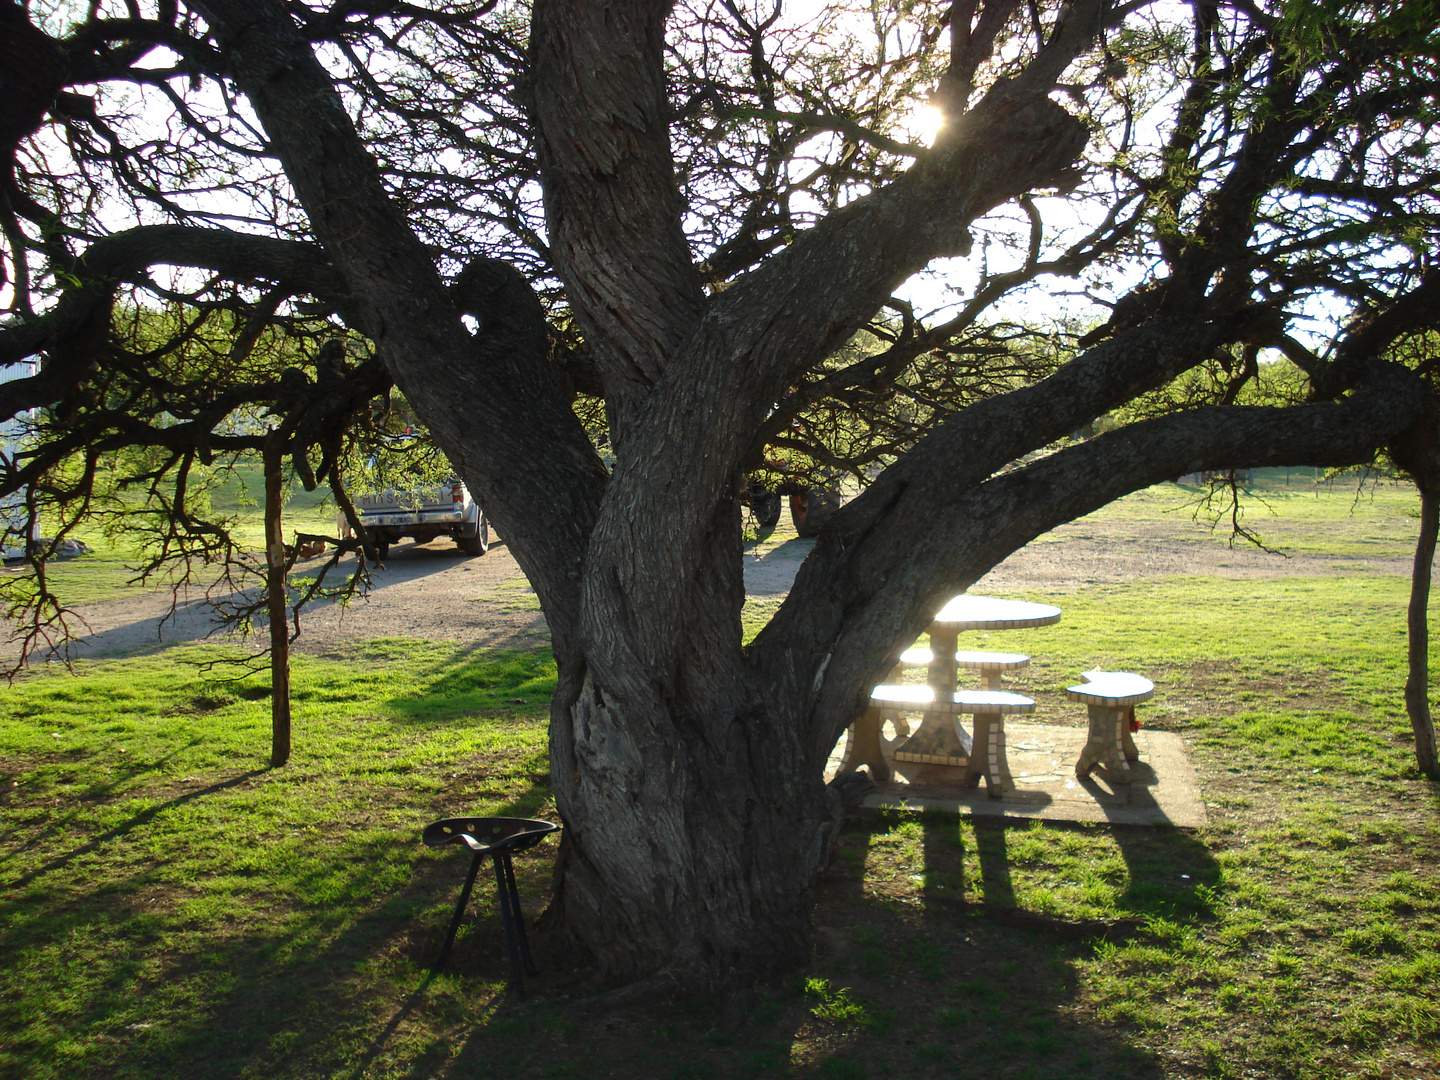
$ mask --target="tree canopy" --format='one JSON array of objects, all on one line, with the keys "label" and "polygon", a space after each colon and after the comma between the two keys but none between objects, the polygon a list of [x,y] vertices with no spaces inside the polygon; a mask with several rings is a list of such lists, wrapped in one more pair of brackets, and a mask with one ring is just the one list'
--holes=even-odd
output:
[{"label": "tree canopy", "polygon": [[[468,5],[240,0],[47,6],[2,0],[0,211],[8,317],[0,331],[0,364],[40,354],[40,373],[0,386],[0,417],[40,409],[33,446],[0,469],[0,493],[21,490],[64,523],[84,514],[102,465],[123,449],[163,506],[174,546],[229,542],[190,497],[190,475],[227,455],[281,450],[307,486],[328,480],[345,506],[347,452],[377,430],[377,401],[396,387],[476,493],[541,598],[561,676],[551,712],[551,774],[566,827],[550,918],[620,980],[712,988],[787,969],[804,955],[809,877],[824,864],[842,798],[821,781],[825,757],[876,681],[943,603],[1031,538],[1128,492],[1197,469],[1292,464],[1348,466],[1388,455],[1436,506],[1436,300],[1435,4],[992,0],[784,3],[774,0],[486,0]],[[821,471],[848,471],[866,484],[824,530],[779,612],[749,647],[741,644],[740,478],[764,469],[803,483]],[[32,633],[42,641],[62,603],[43,589],[25,594]],[[1411,696],[1423,769],[1429,697],[1423,677]],[[1277,364],[1292,374],[1262,400],[1254,388]],[[1090,440],[1069,436],[1106,415],[1113,428]]]}]

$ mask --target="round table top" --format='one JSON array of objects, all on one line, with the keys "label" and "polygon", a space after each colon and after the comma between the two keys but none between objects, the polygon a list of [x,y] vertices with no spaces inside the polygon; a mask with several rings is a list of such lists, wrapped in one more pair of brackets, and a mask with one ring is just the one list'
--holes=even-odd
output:
[{"label": "round table top", "polygon": [[932,621],[960,630],[996,630],[1046,625],[1058,622],[1062,611],[1053,605],[966,594],[960,594],[947,603]]},{"label": "round table top", "polygon": [[1137,704],[1153,697],[1154,685],[1150,679],[1133,673],[1095,670],[1081,673],[1086,680],[1084,684],[1067,688],[1067,696],[1072,700],[1109,707],[1118,707]]}]

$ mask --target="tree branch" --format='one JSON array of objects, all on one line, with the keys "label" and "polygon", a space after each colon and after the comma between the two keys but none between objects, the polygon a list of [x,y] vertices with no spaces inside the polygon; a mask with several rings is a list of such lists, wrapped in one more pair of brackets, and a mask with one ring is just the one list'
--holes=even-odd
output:
[{"label": "tree branch", "polygon": [[[814,665],[827,655],[831,658],[811,716],[811,755],[818,764],[859,709],[873,684],[925,626],[945,600],[968,587],[1011,552],[1060,523],[1074,519],[1132,491],[1195,469],[1307,464],[1342,466],[1368,462],[1391,437],[1413,424],[1434,396],[1412,373],[1394,364],[1376,372],[1361,390],[1343,401],[1282,408],[1229,406],[1194,410],[1137,423],[1070,447],[1018,469],[950,491],[947,498],[905,489],[865,536],[848,535],[837,521],[844,551],[832,546],[813,567],[808,559],[785,605],[804,606],[815,631],[816,612],[844,611],[843,631],[837,617],[832,640],[811,639],[803,649],[784,632],[793,623],[784,609],[752,646],[752,664],[772,669],[808,663],[789,677],[796,687],[815,677]],[[882,550],[890,576],[880,577],[868,568]]]},{"label": "tree branch", "polygon": [[669,146],[669,108],[664,63],[664,22],[672,4],[667,0],[594,0],[581,6],[556,0],[538,0],[533,10],[531,39],[532,103],[552,256],[605,380],[613,440],[618,447],[626,442],[637,410],[703,309],[703,289],[680,224],[681,202]]},{"label": "tree branch", "polygon": [[[214,25],[235,78],[264,124],[269,141],[351,299],[346,320],[371,338],[397,382],[496,523],[540,597],[561,656],[573,647],[569,633],[579,608],[579,568],[606,476],[583,430],[559,393],[544,351],[532,347],[545,331],[512,333],[504,325],[469,336],[427,250],[385,190],[375,162],[358,135],[331,80],[285,7],[276,0],[203,0],[197,5]],[[544,491],[554,494],[538,506],[535,493]]]},{"label": "tree branch", "polygon": [[47,363],[37,376],[0,385],[0,416],[10,417],[23,410],[51,405],[76,385],[97,358],[108,334],[111,309],[120,284],[159,264],[210,270],[237,281],[269,280],[288,286],[292,293],[314,294],[342,307],[346,303],[341,283],[319,246],[223,230],[177,225],[137,227],[96,240],[64,275],[76,283],[68,287],[52,311],[36,319],[0,328],[0,365],[45,352]]}]

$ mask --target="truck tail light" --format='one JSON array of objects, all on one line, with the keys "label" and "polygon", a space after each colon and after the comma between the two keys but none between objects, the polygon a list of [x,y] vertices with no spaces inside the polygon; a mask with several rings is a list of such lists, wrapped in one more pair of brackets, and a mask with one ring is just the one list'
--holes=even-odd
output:
[{"label": "truck tail light", "polygon": [[452,502],[457,505],[463,503],[463,489],[461,484],[452,485]]}]

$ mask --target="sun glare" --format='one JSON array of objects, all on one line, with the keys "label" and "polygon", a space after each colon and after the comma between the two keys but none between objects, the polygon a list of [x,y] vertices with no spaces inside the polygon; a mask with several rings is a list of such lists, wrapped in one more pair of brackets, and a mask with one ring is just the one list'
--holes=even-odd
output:
[{"label": "sun glare", "polygon": [[928,146],[932,146],[944,122],[944,115],[940,109],[928,104],[918,104],[900,120],[900,128],[906,138],[913,142],[918,142]]}]

